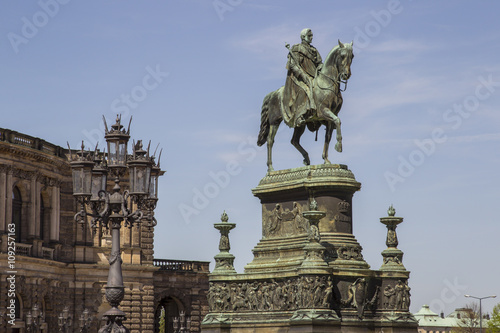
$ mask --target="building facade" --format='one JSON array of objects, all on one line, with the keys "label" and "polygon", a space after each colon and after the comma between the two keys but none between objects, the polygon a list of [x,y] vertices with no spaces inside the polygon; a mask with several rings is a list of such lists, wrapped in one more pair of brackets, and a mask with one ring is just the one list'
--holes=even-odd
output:
[{"label": "building facade", "polygon": [[[72,178],[66,150],[41,139],[6,129],[0,128],[0,326],[3,332],[26,332],[28,327],[37,325],[41,332],[56,332],[62,324],[70,327],[68,332],[79,332],[83,312],[89,313],[89,332],[96,332],[101,325],[100,317],[110,308],[104,297],[109,265],[107,259],[111,251],[111,240],[109,231],[101,227],[93,231],[89,224],[81,226],[73,221],[77,208],[72,193]],[[154,229],[143,226],[121,229],[121,241],[124,283],[126,288],[126,295],[120,307],[127,315],[126,325],[132,332],[151,333],[160,331],[159,316],[164,312],[165,322],[164,332],[173,332],[172,321],[182,312],[191,319],[192,330],[196,332],[203,317],[208,311],[207,299],[209,262],[167,260],[154,258]]]},{"label": "building facade", "polygon": [[[469,308],[456,308],[453,312],[446,316],[442,313],[439,315],[431,310],[428,305],[423,305],[421,309],[416,313],[414,315],[418,322],[418,333],[436,333],[459,332],[480,332],[479,315],[473,310]],[[488,327],[489,315],[486,315],[482,320],[482,326],[484,330]]]}]

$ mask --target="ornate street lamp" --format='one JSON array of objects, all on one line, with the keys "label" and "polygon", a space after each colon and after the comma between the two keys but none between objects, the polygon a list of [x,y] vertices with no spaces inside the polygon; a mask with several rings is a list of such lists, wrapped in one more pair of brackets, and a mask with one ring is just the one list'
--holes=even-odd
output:
[{"label": "ornate street lamp", "polygon": [[496,295],[494,295],[483,297],[479,297],[468,295],[464,295],[465,297],[470,298],[478,299],[479,301],[479,315],[480,333],[482,333],[482,304],[481,304],[483,299],[492,298],[496,298]]},{"label": "ornate street lamp", "polygon": [[[186,318],[185,313],[184,311],[180,311],[180,317],[174,317],[173,319],[173,323],[174,333],[182,333],[191,332],[191,318],[189,317]],[[179,328],[179,324],[180,322],[180,326]]]},{"label": "ornate street lamp", "polygon": [[89,333],[90,326],[92,321],[92,318],[88,309],[84,309],[84,310],[79,319],[80,323],[80,333]]},{"label": "ornate street lamp", "polygon": [[59,332],[66,333],[70,333],[73,322],[73,320],[72,316],[69,312],[69,307],[65,306],[63,310],[59,315],[58,320]]},{"label": "ornate street lamp", "polygon": [[[155,188],[152,197],[150,189],[151,183],[157,184],[157,178],[160,174],[159,166],[155,165],[154,158],[149,155],[149,149],[144,151],[140,139],[134,146],[133,153],[130,157],[127,153],[127,146],[130,135],[130,124],[126,131],[121,124],[121,117],[117,116],[116,122],[109,130],[104,118],[105,138],[107,142],[108,154],[100,154],[96,148],[94,153],[86,153],[82,143],[82,149],[74,156],[70,153],[71,165],[73,173],[73,193],[82,209],[75,215],[74,220],[84,226],[87,221],[87,216],[91,217],[91,225],[94,232],[99,224],[107,229],[111,228],[112,245],[109,260],[110,266],[105,295],[108,302],[112,308],[104,314],[107,323],[100,329],[98,333],[111,333],[115,328],[120,332],[130,332],[121,323],[126,319],[125,313],[118,308],[124,296],[124,289],[121,265],[120,232],[122,221],[124,225],[130,228],[136,223],[144,223],[149,227],[156,226],[156,221],[151,212],[156,207],[157,193]],[[128,168],[129,190],[121,191],[120,181],[125,175]],[[110,193],[106,189],[108,174],[114,181],[114,185]],[[137,209],[133,212],[133,203]]]},{"label": "ornate street lamp", "polygon": [[26,321],[27,331],[31,333],[37,333],[41,332],[41,326],[44,322],[44,316],[43,312],[39,310],[38,304],[35,303],[32,309],[26,315]]}]

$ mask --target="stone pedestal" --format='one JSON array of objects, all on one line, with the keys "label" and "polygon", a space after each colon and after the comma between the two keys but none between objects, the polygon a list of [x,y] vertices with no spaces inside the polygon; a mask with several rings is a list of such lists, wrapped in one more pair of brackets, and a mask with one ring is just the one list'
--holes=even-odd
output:
[{"label": "stone pedestal", "polygon": [[326,213],[319,223],[319,230],[321,234],[321,242],[325,249],[325,259],[332,268],[368,269],[369,265],[364,260],[361,253],[362,249],[352,233],[352,195],[361,188],[361,184],[357,182],[352,172],[344,165],[318,165],[271,172],[266,175],[252,192],[262,202],[262,239],[253,250],[254,260],[245,267],[245,272],[252,273],[270,269],[283,270],[295,270],[302,262],[304,255],[303,247],[307,238],[308,223],[306,218],[302,216],[302,212],[307,211],[310,198],[314,197],[318,205],[318,210]]},{"label": "stone pedestal", "polygon": [[410,273],[405,269],[372,271],[363,258],[361,246],[352,233],[352,197],[362,187],[346,165],[319,165],[269,172],[252,191],[262,204],[262,238],[253,250],[254,258],[246,267],[243,274],[221,274],[218,268],[210,276],[210,286],[208,295],[209,311],[202,324],[202,332],[381,332],[416,332],[417,323],[409,311],[409,288],[407,282]]}]

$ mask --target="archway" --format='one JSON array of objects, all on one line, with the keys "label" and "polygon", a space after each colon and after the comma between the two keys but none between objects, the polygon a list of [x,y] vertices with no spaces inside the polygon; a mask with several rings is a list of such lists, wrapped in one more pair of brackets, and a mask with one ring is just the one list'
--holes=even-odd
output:
[{"label": "archway", "polygon": [[155,333],[174,333],[173,322],[173,318],[179,316],[180,311],[184,311],[184,307],[181,302],[177,299],[169,296],[164,298],[160,301],[158,306],[155,312]]}]

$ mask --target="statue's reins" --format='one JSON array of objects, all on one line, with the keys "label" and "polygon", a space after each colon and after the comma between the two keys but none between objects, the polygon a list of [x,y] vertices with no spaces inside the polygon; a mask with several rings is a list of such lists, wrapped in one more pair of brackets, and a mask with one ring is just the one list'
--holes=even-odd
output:
[{"label": "statue's reins", "polygon": [[[329,76],[323,73],[321,72],[323,71],[318,71],[318,74],[320,74],[327,78],[333,82],[332,86],[334,86],[336,82],[339,86],[339,90],[342,92],[344,92],[347,88],[347,86],[348,80],[342,80],[341,78],[342,74],[340,73],[338,74],[338,78],[336,79]],[[329,89],[331,88],[329,87],[321,87],[318,83],[318,87],[322,89]],[[343,90],[340,85],[342,83],[345,85]],[[334,91],[334,89],[330,89],[332,90]]]}]

